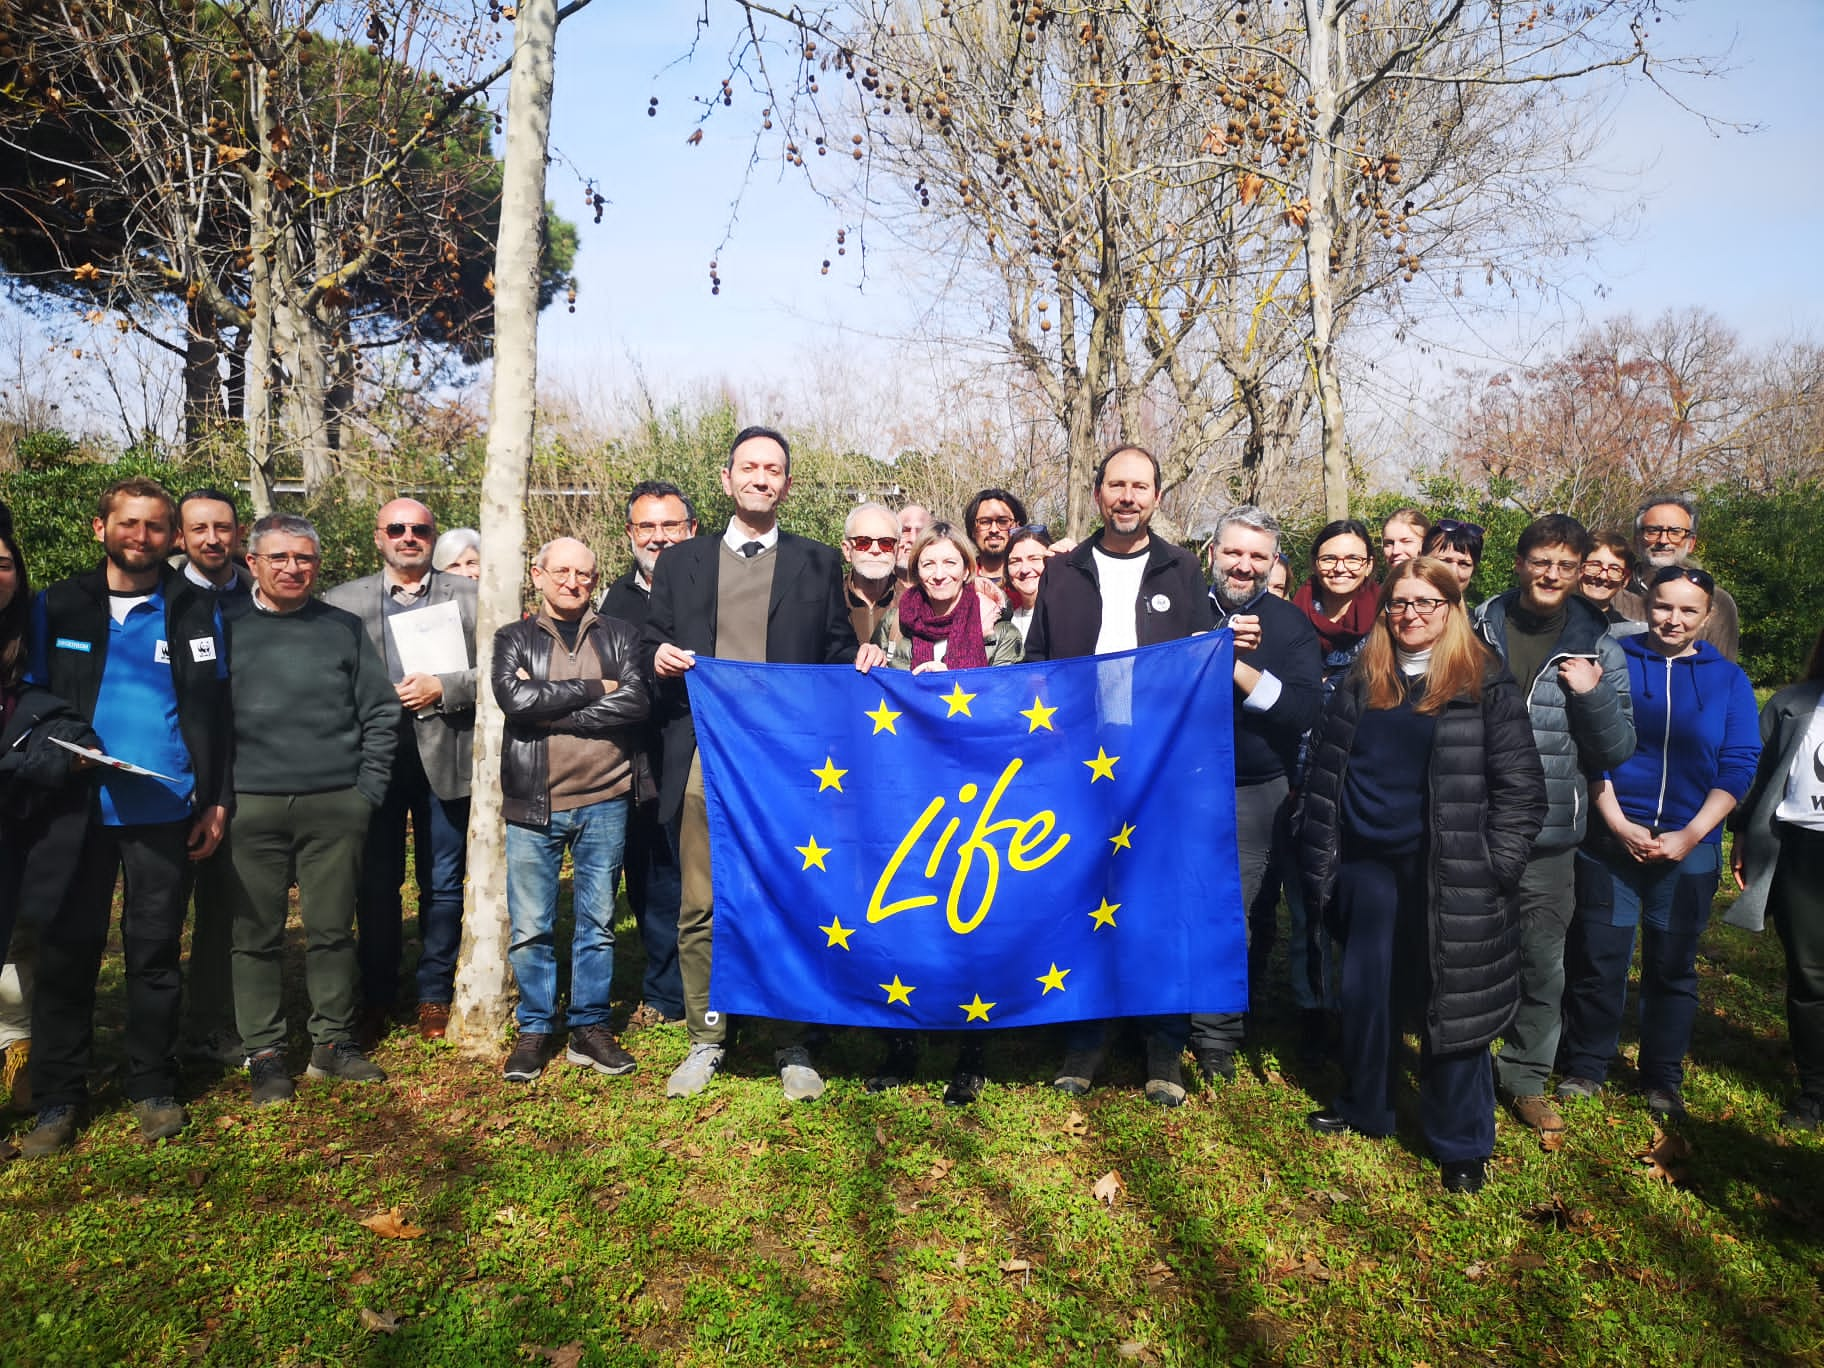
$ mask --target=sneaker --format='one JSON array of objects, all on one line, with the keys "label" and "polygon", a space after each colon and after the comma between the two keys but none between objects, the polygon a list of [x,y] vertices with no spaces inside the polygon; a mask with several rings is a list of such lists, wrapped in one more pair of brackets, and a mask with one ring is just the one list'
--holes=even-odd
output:
[{"label": "sneaker", "polygon": [[1685,1117],[1686,1109],[1679,1089],[1662,1087],[1649,1087],[1642,1090],[1642,1099],[1652,1116],[1659,1121],[1678,1120]]},{"label": "sneaker", "polygon": [[69,1148],[74,1142],[78,1122],[77,1109],[69,1104],[43,1108],[38,1112],[35,1126],[23,1139],[20,1146],[22,1155],[28,1158],[44,1157]]},{"label": "sneaker", "polygon": [[149,1142],[174,1138],[184,1129],[188,1120],[185,1110],[175,1098],[170,1096],[159,1096],[137,1100],[131,1105],[139,1124],[143,1138]]},{"label": "sneaker", "polygon": [[820,1097],[824,1089],[824,1082],[812,1063],[809,1051],[804,1046],[790,1046],[776,1052],[776,1064],[780,1072],[785,1097],[789,1101],[809,1101]]},{"label": "sneaker", "polygon": [[182,1055],[186,1060],[226,1069],[238,1069],[246,1063],[247,1053],[237,1031],[223,1027],[204,1036],[187,1040],[182,1047]]},{"label": "sneaker", "polygon": [[970,1039],[960,1050],[952,1077],[943,1094],[943,1101],[946,1106],[970,1106],[978,1100],[985,1086],[985,1053],[980,1039]]},{"label": "sneaker", "polygon": [[1053,1083],[1053,1088],[1069,1096],[1080,1096],[1088,1093],[1092,1088],[1095,1075],[1103,1061],[1104,1053],[1102,1048],[1090,1050],[1068,1050]]},{"label": "sneaker", "polygon": [[918,1039],[914,1034],[894,1032],[888,1035],[886,1055],[880,1067],[863,1085],[868,1093],[877,1093],[897,1088],[911,1082],[916,1075],[919,1059]]},{"label": "sneaker", "polygon": [[1543,1094],[1511,1096],[1508,1100],[1508,1105],[1515,1118],[1541,1135],[1560,1132],[1565,1129],[1562,1116]]},{"label": "sneaker", "polygon": [[1558,1098],[1565,1099],[1587,1099],[1600,1097],[1602,1091],[1603,1083],[1586,1077],[1571,1075],[1560,1079],[1555,1091]]},{"label": "sneaker", "polygon": [[1161,1107],[1172,1108],[1182,1106],[1186,1098],[1182,1070],[1182,1048],[1149,1040],[1147,1044],[1147,1081],[1143,1092],[1147,1100]]},{"label": "sneaker", "polygon": [[30,1039],[21,1039],[13,1042],[5,1048],[3,1064],[0,1064],[0,1084],[9,1090],[10,1104],[16,1111],[27,1112],[33,1111],[29,1077]]},{"label": "sneaker", "polygon": [[508,1081],[531,1082],[540,1076],[550,1056],[550,1034],[536,1032],[521,1032],[503,1066],[503,1077]]},{"label": "sneaker", "polygon": [[1446,1162],[1440,1165],[1442,1186],[1446,1192],[1472,1194],[1481,1192],[1486,1183],[1487,1160],[1479,1158]]},{"label": "sneaker", "polygon": [[331,1078],[357,1082],[385,1082],[388,1075],[351,1042],[339,1041],[314,1046],[306,1073],[307,1077],[315,1079]]},{"label": "sneaker", "polygon": [[275,1105],[291,1101],[295,1095],[295,1085],[290,1075],[281,1049],[274,1047],[255,1052],[247,1061],[252,1088],[252,1101],[259,1106]]},{"label": "sneaker", "polygon": [[1785,1128],[1810,1131],[1818,1129],[1824,1122],[1824,1099],[1810,1093],[1801,1093],[1795,1099],[1791,1107],[1780,1114],[1778,1124]]},{"label": "sneaker", "polygon": [[601,1073],[616,1076],[632,1073],[637,1066],[636,1060],[621,1046],[607,1027],[599,1024],[590,1024],[578,1027],[571,1031],[565,1058],[569,1064],[590,1067]]},{"label": "sneaker", "polygon": [[1206,1083],[1214,1083],[1218,1081],[1233,1081],[1236,1076],[1236,1066],[1233,1051],[1206,1047],[1195,1052],[1196,1061]]},{"label": "sneaker", "polygon": [[667,1097],[682,1098],[693,1096],[704,1090],[720,1067],[725,1051],[722,1045],[709,1042],[696,1042],[691,1045],[686,1057],[670,1076],[667,1085]]}]

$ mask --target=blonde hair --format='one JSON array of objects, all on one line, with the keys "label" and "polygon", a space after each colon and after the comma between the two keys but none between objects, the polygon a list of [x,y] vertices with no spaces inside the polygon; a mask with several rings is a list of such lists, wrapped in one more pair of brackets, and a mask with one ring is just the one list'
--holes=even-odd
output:
[{"label": "blonde hair", "polygon": [[977,568],[974,553],[969,543],[957,529],[947,522],[934,522],[929,525],[925,533],[909,553],[908,564],[914,582],[922,588],[922,582],[918,576],[918,564],[925,550],[937,542],[947,542],[957,550],[963,560],[964,570],[962,582],[966,584],[974,578]]},{"label": "blonde hair", "polygon": [[1386,609],[1400,584],[1417,580],[1447,601],[1440,610],[1445,616],[1444,631],[1432,647],[1424,694],[1415,711],[1436,716],[1454,699],[1480,700],[1491,656],[1475,633],[1461,607],[1462,592],[1453,567],[1423,555],[1400,564],[1382,588],[1377,625],[1370,633],[1353,669],[1365,687],[1367,707],[1374,709],[1392,709],[1405,699],[1408,685],[1399,668],[1391,625]]}]

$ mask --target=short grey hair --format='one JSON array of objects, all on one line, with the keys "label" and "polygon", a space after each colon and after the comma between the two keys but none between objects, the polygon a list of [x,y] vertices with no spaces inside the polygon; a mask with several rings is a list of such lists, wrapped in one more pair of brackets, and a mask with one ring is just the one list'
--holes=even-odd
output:
[{"label": "short grey hair", "polygon": [[480,535],[476,529],[464,527],[448,529],[439,536],[433,548],[431,560],[433,569],[443,571],[467,550],[474,549],[479,551]]},{"label": "short grey hair", "polygon": [[566,534],[549,540],[539,546],[532,559],[533,566],[540,569],[545,568],[545,564],[549,551],[557,541],[564,540],[576,541],[590,553],[594,562],[599,566],[599,558],[595,556],[593,549],[589,547],[578,538]]},{"label": "short grey hair", "polygon": [[1685,512],[1691,523],[1691,534],[1695,535],[1698,525],[1698,513],[1695,501],[1686,493],[1669,491],[1648,494],[1639,502],[1634,522],[1634,530],[1637,538],[1644,526],[1647,513],[1653,508],[1661,506],[1675,506]]},{"label": "short grey hair", "polygon": [[312,544],[314,553],[321,555],[321,542],[319,534],[313,523],[307,518],[295,514],[274,513],[261,518],[254,523],[249,535],[248,546],[250,554],[258,554],[263,539],[275,535],[307,538]]},{"label": "short grey hair", "polygon": [[872,512],[877,513],[894,522],[896,530],[898,526],[898,515],[891,509],[878,501],[867,501],[853,507],[845,518],[843,533],[845,539],[852,536],[857,518],[862,514]]},{"label": "short grey hair", "polygon": [[1220,543],[1223,533],[1229,526],[1240,525],[1271,536],[1274,541],[1273,555],[1277,556],[1283,536],[1282,526],[1279,520],[1256,505],[1243,504],[1232,507],[1218,520],[1211,538],[1212,547]]}]

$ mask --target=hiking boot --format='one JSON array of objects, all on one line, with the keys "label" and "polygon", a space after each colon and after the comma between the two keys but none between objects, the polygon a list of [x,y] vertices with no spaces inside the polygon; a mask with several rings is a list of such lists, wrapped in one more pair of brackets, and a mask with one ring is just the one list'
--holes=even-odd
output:
[{"label": "hiking boot", "polygon": [[258,1107],[290,1102],[295,1097],[295,1085],[290,1075],[281,1049],[274,1047],[255,1052],[247,1061],[252,1090],[252,1100]]},{"label": "hiking boot", "polygon": [[1071,1096],[1080,1096],[1088,1093],[1093,1086],[1094,1077],[1104,1059],[1104,1049],[1098,1048],[1090,1050],[1071,1050],[1067,1052],[1052,1085],[1058,1091]]},{"label": "hiking boot", "polygon": [[1641,1098],[1655,1120],[1663,1122],[1683,1119],[1686,1115],[1686,1109],[1679,1089],[1663,1087],[1650,1087],[1642,1089]]},{"label": "hiking boot", "polygon": [[1556,1096],[1562,1099],[1587,1099],[1600,1097],[1603,1084],[1587,1077],[1572,1075],[1561,1078],[1556,1088]]},{"label": "hiking boot", "polygon": [[441,1040],[446,1037],[450,1018],[450,1004],[438,1002],[423,1002],[417,1005],[417,1024],[420,1037],[427,1042]]},{"label": "hiking boot", "polygon": [[565,1058],[569,1064],[590,1067],[606,1075],[617,1076],[633,1072],[637,1066],[636,1060],[619,1044],[608,1027],[598,1024],[587,1024],[571,1030]]},{"label": "hiking boot", "polygon": [[1487,1160],[1479,1158],[1445,1162],[1440,1165],[1442,1186],[1446,1192],[1472,1194],[1482,1191],[1486,1181]]},{"label": "hiking boot", "polygon": [[44,1108],[38,1112],[34,1128],[22,1140],[20,1145],[22,1156],[29,1158],[44,1157],[69,1148],[74,1143],[78,1122],[77,1109],[69,1104]]},{"label": "hiking boot", "polygon": [[245,1065],[247,1054],[237,1031],[223,1027],[204,1036],[187,1040],[182,1047],[182,1055],[186,1060],[225,1069],[236,1069]]},{"label": "hiking boot", "polygon": [[1182,1046],[1155,1041],[1149,1038],[1146,1048],[1147,1076],[1144,1093],[1147,1100],[1161,1107],[1175,1108],[1183,1105],[1186,1095],[1183,1083],[1182,1062]]},{"label": "hiking boot", "polygon": [[916,1075],[919,1058],[918,1038],[915,1034],[895,1032],[888,1034],[886,1055],[879,1069],[865,1081],[866,1092],[877,1093],[900,1087],[912,1081]]},{"label": "hiking boot", "polygon": [[1216,1048],[1206,1048],[1195,1051],[1196,1062],[1206,1083],[1233,1081],[1236,1076],[1236,1066],[1233,1051]]},{"label": "hiking boot", "polygon": [[809,1101],[820,1097],[824,1089],[824,1082],[812,1063],[809,1051],[801,1045],[787,1047],[776,1052],[776,1064],[779,1069],[785,1097],[789,1101]]},{"label": "hiking boot", "polygon": [[503,1065],[503,1077],[508,1081],[531,1082],[540,1076],[550,1056],[550,1037],[549,1033],[521,1032]]},{"label": "hiking boot", "polygon": [[1785,1128],[1812,1131],[1824,1123],[1824,1100],[1813,1094],[1801,1093],[1795,1100],[1791,1108],[1782,1112],[1778,1119],[1778,1124]]},{"label": "hiking boot", "polygon": [[17,1111],[28,1112],[33,1110],[28,1067],[31,1042],[29,1038],[14,1041],[5,1048],[4,1061],[0,1066],[0,1082],[9,1090],[11,1106]]},{"label": "hiking boot", "polygon": [[1562,1116],[1547,1098],[1542,1094],[1511,1096],[1507,1102],[1515,1118],[1541,1135],[1561,1132],[1565,1129]]},{"label": "hiking boot", "polygon": [[720,1044],[708,1042],[696,1042],[691,1045],[685,1059],[671,1074],[667,1084],[667,1096],[671,1098],[683,1098],[696,1095],[705,1089],[719,1068],[724,1056],[724,1047]]},{"label": "hiking boot", "polygon": [[307,1077],[315,1079],[339,1079],[347,1081],[376,1083],[386,1081],[387,1074],[351,1042],[339,1041],[314,1046],[306,1073]]},{"label": "hiking boot", "polygon": [[131,1107],[139,1123],[143,1138],[149,1142],[176,1137],[186,1126],[188,1118],[184,1108],[173,1096],[158,1096],[134,1101]]}]

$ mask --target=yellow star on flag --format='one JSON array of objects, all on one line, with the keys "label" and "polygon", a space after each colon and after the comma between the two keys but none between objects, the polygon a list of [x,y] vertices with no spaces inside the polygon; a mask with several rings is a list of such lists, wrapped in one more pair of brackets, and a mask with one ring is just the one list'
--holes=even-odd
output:
[{"label": "yellow star on flag", "polygon": [[1067,969],[1060,970],[1056,964],[1052,962],[1048,974],[1037,977],[1037,981],[1044,985],[1042,996],[1054,990],[1061,991],[1065,989],[1064,979],[1071,971]]},{"label": "yellow star on flag", "polygon": [[1109,839],[1116,850],[1126,849],[1131,850],[1130,838],[1135,829],[1134,825],[1125,823],[1120,831],[1114,836]]},{"label": "yellow star on flag", "polygon": [[1114,913],[1120,908],[1121,904],[1111,904],[1103,897],[1100,907],[1090,913],[1095,922],[1097,930],[1102,926],[1115,927]]},{"label": "yellow star on flag", "polygon": [[808,870],[814,866],[821,870],[828,872],[823,862],[824,856],[831,852],[829,848],[819,846],[813,835],[806,845],[794,847],[804,858],[803,870]]},{"label": "yellow star on flag", "polygon": [[1031,709],[1021,711],[1019,715],[1029,719],[1029,734],[1039,729],[1054,730],[1051,718],[1058,708],[1043,705],[1042,700],[1036,695]]},{"label": "yellow star on flag", "polygon": [[948,705],[947,717],[953,717],[959,714],[972,717],[969,707],[970,702],[978,695],[963,691],[958,680],[949,694],[940,696],[942,701]]},{"label": "yellow star on flag", "polygon": [[851,948],[848,943],[850,937],[854,934],[855,928],[846,928],[842,926],[839,916],[833,916],[832,923],[818,928],[827,935],[826,948],[837,947],[847,950]]},{"label": "yellow star on flag", "polygon": [[901,713],[888,708],[883,697],[877,709],[868,711],[864,714],[874,722],[874,730],[872,734],[878,734],[884,730],[897,735],[894,723]]},{"label": "yellow star on flag", "polygon": [[968,1004],[958,1004],[959,1008],[966,1013],[966,1021],[972,1021],[979,1020],[985,1022],[989,1020],[988,1012],[998,1004],[991,1002],[984,1002],[977,992],[972,1003]]},{"label": "yellow star on flag", "polygon": [[916,989],[913,985],[904,985],[896,974],[891,984],[882,983],[878,985],[887,995],[888,1004],[899,1003],[910,1006],[909,994]]},{"label": "yellow star on flag", "polygon": [[1092,785],[1097,779],[1106,778],[1112,781],[1114,777],[1114,766],[1120,758],[1119,756],[1109,756],[1103,748],[1099,747],[1097,758],[1083,762],[1092,772]]},{"label": "yellow star on flag", "polygon": [[820,782],[818,793],[832,788],[842,793],[841,778],[849,771],[834,766],[832,757],[826,756],[825,765],[820,768],[814,768],[810,772],[819,778]]}]

